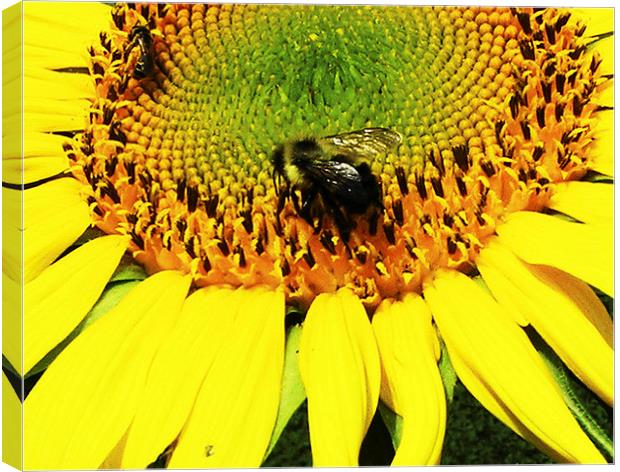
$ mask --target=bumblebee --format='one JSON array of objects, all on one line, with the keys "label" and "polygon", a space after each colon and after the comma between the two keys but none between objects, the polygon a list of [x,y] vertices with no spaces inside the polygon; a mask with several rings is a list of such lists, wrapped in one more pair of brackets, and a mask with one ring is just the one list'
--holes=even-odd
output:
[{"label": "bumblebee", "polygon": [[150,31],[146,26],[138,25],[133,27],[129,35],[130,42],[127,51],[127,55],[136,47],[140,49],[140,54],[134,65],[133,76],[137,79],[142,79],[152,74],[154,66],[154,62],[153,39]]},{"label": "bumblebee", "polygon": [[[351,230],[356,226],[352,215],[362,215],[372,208],[383,211],[381,187],[376,177],[372,174],[369,163],[373,157],[387,152],[401,141],[401,136],[396,132],[386,128],[365,128],[361,130],[319,138],[311,137],[288,142],[277,147],[272,156],[274,184],[278,190],[283,179],[286,184],[286,194],[291,196],[297,212],[312,225],[314,216],[322,217],[320,210],[325,209],[330,213],[345,243],[349,240]],[[294,190],[299,190],[301,194],[301,205],[296,198]]]}]

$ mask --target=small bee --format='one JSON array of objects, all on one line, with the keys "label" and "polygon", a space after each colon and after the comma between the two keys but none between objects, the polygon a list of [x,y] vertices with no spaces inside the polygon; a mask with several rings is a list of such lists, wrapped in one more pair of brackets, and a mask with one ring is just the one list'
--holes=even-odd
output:
[{"label": "small bee", "polygon": [[323,208],[330,212],[344,242],[347,243],[351,230],[356,226],[350,215],[365,214],[369,208],[383,209],[380,184],[370,170],[369,159],[387,152],[401,141],[401,137],[397,132],[384,128],[366,128],[361,130],[320,138],[308,138],[288,142],[277,147],[272,156],[274,182],[278,189],[281,178],[285,181],[289,190],[300,189],[302,198],[301,207],[294,197],[293,202],[299,214],[311,224],[316,200],[320,198]]},{"label": "small bee", "polygon": [[140,49],[140,54],[134,66],[133,76],[137,79],[142,79],[148,76],[153,72],[154,62],[153,39],[150,31],[147,27],[140,25],[135,25],[128,36],[130,41],[127,54],[133,50],[136,46]]}]

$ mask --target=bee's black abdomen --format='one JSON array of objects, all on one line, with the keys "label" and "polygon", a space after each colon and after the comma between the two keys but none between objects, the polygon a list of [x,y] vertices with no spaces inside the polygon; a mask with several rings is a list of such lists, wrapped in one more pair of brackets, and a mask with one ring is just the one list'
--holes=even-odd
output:
[{"label": "bee's black abdomen", "polygon": [[362,179],[362,184],[366,191],[368,199],[367,206],[372,205],[382,208],[382,189],[375,175],[371,172],[370,168],[365,162],[356,167]]},{"label": "bee's black abdomen", "polygon": [[381,182],[372,172],[368,162],[374,156],[385,153],[401,141],[399,134],[386,128],[366,128],[358,131],[325,137],[319,139],[310,137],[286,143],[276,148],[271,157],[274,171],[274,183],[278,188],[280,176],[291,189],[290,196],[296,212],[317,230],[321,231],[324,212],[330,215],[345,244],[356,227],[358,217],[378,218],[383,209]]}]

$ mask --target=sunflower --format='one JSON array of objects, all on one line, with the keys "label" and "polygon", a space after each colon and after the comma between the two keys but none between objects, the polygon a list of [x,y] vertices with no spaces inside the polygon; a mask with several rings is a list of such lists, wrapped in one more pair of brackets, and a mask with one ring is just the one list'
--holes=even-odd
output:
[{"label": "sunflower", "polygon": [[[489,413],[558,462],[601,463],[606,460],[572,414],[553,355],[606,404],[613,405],[613,323],[595,290],[613,297],[611,15],[606,9],[457,8],[337,6],[26,3],[23,7],[23,45],[19,43],[22,13],[17,7],[5,14],[5,70],[18,70],[23,46],[23,129],[20,118],[20,76],[5,82],[5,95],[15,87],[14,107],[5,107],[3,282],[7,293],[17,293],[23,279],[24,345],[4,343],[7,370],[37,381],[24,402],[24,466],[29,469],[143,468],[157,460],[169,467],[259,467],[296,408],[306,399],[314,466],[357,466],[361,443],[378,408],[400,424],[394,465],[439,464],[446,427],[447,365]],[[399,134],[401,142],[364,165],[382,195],[359,215],[333,203],[322,181],[312,181],[316,194],[274,178],[273,150],[282,143],[367,129],[385,127]],[[5,313],[21,310],[19,297],[4,296]],[[20,331],[17,317],[4,329]]]}]

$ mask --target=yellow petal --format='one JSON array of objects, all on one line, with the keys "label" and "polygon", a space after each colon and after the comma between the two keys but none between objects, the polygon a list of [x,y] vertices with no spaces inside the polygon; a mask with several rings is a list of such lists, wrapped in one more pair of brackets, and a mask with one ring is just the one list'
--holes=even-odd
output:
[{"label": "yellow petal", "polygon": [[[596,126],[596,137],[593,144],[592,154],[593,158],[592,169],[605,175],[614,176],[614,114],[613,109],[599,112],[599,120]],[[606,98],[607,93],[604,92],[604,96],[600,98],[600,103],[605,105],[610,102],[613,107],[613,99]],[[613,91],[613,86],[606,89]]]},{"label": "yellow petal", "polygon": [[437,365],[437,341],[428,307],[418,295],[407,296],[402,302],[383,302],[373,317],[372,324],[380,354],[383,374],[381,398],[385,401],[386,397],[393,408],[404,420],[400,444],[396,452],[392,465],[417,465],[438,464],[440,460],[446,423],[446,401],[442,382]]},{"label": "yellow petal", "polygon": [[572,15],[571,21],[579,21],[587,27],[585,36],[592,36],[615,31],[614,30],[614,8],[590,7],[586,8],[571,8],[567,11],[570,11]]},{"label": "yellow petal", "polygon": [[19,374],[23,376],[22,361],[22,298],[23,294],[21,284],[14,281],[2,272],[2,348],[3,354]]},{"label": "yellow petal", "polygon": [[10,159],[3,161],[3,182],[14,185],[29,184],[60,174],[68,169],[68,164],[66,156],[60,155],[52,157],[32,157],[24,160]]},{"label": "yellow petal", "polygon": [[[75,3],[34,2],[24,4],[24,23],[25,59],[26,63],[40,63],[43,67],[54,68],[84,66],[87,56],[87,47],[98,39],[99,32],[109,28],[111,21],[110,6],[99,3]],[[42,49],[47,49],[47,55],[43,54]],[[56,33],[50,34],[50,30]]]},{"label": "yellow petal", "polygon": [[308,312],[303,328],[300,349],[300,370],[308,400],[308,412],[313,462],[315,466],[354,466],[358,464],[359,448],[374,414],[378,400],[381,378],[378,350],[367,315],[359,299],[348,290],[343,289],[334,294],[322,294],[315,299]]},{"label": "yellow petal", "polygon": [[489,244],[479,255],[477,265],[485,281],[498,302],[506,309],[518,310],[541,335],[575,374],[609,404],[613,402],[613,351],[612,346],[613,326],[610,318],[601,302],[586,284],[559,270],[544,266],[532,266],[521,261],[509,251],[497,244]]},{"label": "yellow petal", "polygon": [[237,313],[230,313],[229,306],[237,306],[238,300],[235,290],[219,288],[201,289],[195,292],[185,301],[180,319],[157,353],[150,369],[143,398],[140,403],[129,432],[122,462],[123,468],[144,468],[155,460],[160,453],[177,437],[189,415],[205,376],[209,371],[225,340],[231,338],[230,333]]},{"label": "yellow petal", "polygon": [[22,281],[23,254],[22,252],[23,246],[21,224],[23,209],[23,192],[17,190],[13,190],[3,187],[2,190],[2,216],[3,220],[2,231],[2,268],[3,274],[15,281]]},{"label": "yellow petal", "polygon": [[180,437],[169,464],[169,468],[197,468],[258,467],[262,462],[276,420],[279,401],[284,352],[284,319],[285,309],[283,292],[256,288],[247,290],[239,289],[236,297],[239,303],[229,302],[226,310],[219,311],[218,316],[228,316],[236,311],[233,328],[223,341],[221,350],[205,378],[189,420]]},{"label": "yellow petal", "polygon": [[43,271],[39,276],[24,287],[24,368],[26,373],[77,326],[98,299],[128,246],[128,238],[123,236],[106,236],[92,240],[73,251]]},{"label": "yellow petal", "polygon": [[122,457],[126,443],[127,438],[127,434],[127,433],[123,436],[98,468],[99,469],[121,469],[121,465]]},{"label": "yellow petal", "polygon": [[[48,132],[74,130],[80,130],[84,129],[84,115],[60,115],[55,116],[49,113],[24,113],[23,117],[27,122],[29,126],[29,131],[40,132]],[[15,119],[18,115],[7,115],[7,121]],[[77,111],[78,107],[71,107],[73,109]]]},{"label": "yellow petal", "polygon": [[65,154],[62,150],[63,144],[71,141],[67,137],[51,134],[43,133],[27,132],[23,134],[24,141],[22,150],[21,135],[13,135],[9,136],[7,146],[3,146],[3,154],[2,158],[5,160],[20,160],[23,153],[23,158],[26,159],[41,157],[52,157]]},{"label": "yellow petal", "polygon": [[582,222],[601,225],[605,225],[608,231],[612,231],[613,221],[614,189],[612,184],[577,181],[558,183],[554,187],[554,191],[549,203],[549,207],[553,209],[569,215]]},{"label": "yellow petal", "polygon": [[609,227],[568,222],[552,216],[533,212],[518,212],[508,215],[503,223],[496,230],[502,244],[506,245],[522,259],[531,264],[542,264],[558,268],[575,276],[613,296],[613,233]]},{"label": "yellow petal", "polygon": [[22,405],[13,388],[4,373],[2,375],[2,461],[7,464],[19,470],[22,468]]},{"label": "yellow petal", "polygon": [[147,373],[155,353],[179,316],[191,279],[173,271],[164,271],[149,277],[132,291],[111,311],[91,325],[61,352],[35,386],[25,401],[25,467],[31,469],[93,469],[100,465],[127,430],[143,393]]},{"label": "yellow petal", "polygon": [[[81,186],[74,178],[62,178],[22,192],[3,188],[3,196],[6,208],[3,232],[5,243],[3,247],[3,271],[14,280],[18,280],[21,276],[20,258],[21,252],[21,237],[23,233],[24,255],[23,269],[25,282],[32,280],[78,238],[90,224],[89,207],[79,194]],[[23,196],[24,222],[22,227],[20,211]]]},{"label": "yellow petal", "polygon": [[[604,459],[580,428],[565,404],[547,369],[525,334],[500,307],[489,294],[468,277],[456,271],[440,271],[432,282],[425,285],[424,294],[447,347],[457,373],[465,385],[475,395],[481,391],[487,391],[478,400],[494,414],[499,404],[504,413],[497,417],[503,422],[507,416],[513,416],[507,425],[558,460],[567,462],[604,463]],[[486,400],[490,397],[494,399],[490,404]]]},{"label": "yellow petal", "polygon": [[3,141],[3,182],[14,184],[21,184],[23,178],[23,183],[27,184],[56,175],[67,170],[69,166],[69,161],[62,148],[63,143],[70,141],[66,137],[45,133],[28,132],[23,134],[23,151],[22,147],[22,138],[19,134],[5,135]]},{"label": "yellow petal", "polygon": [[[42,113],[53,103],[67,103],[73,107],[85,105],[89,98],[93,96],[95,92],[93,82],[90,76],[83,74],[65,73],[50,71],[38,67],[31,69],[26,67],[23,79],[24,95],[30,102],[24,110],[34,113]],[[60,114],[67,115],[66,111],[59,109]],[[86,121],[82,121],[82,127]],[[29,132],[31,127],[29,122]]]}]

